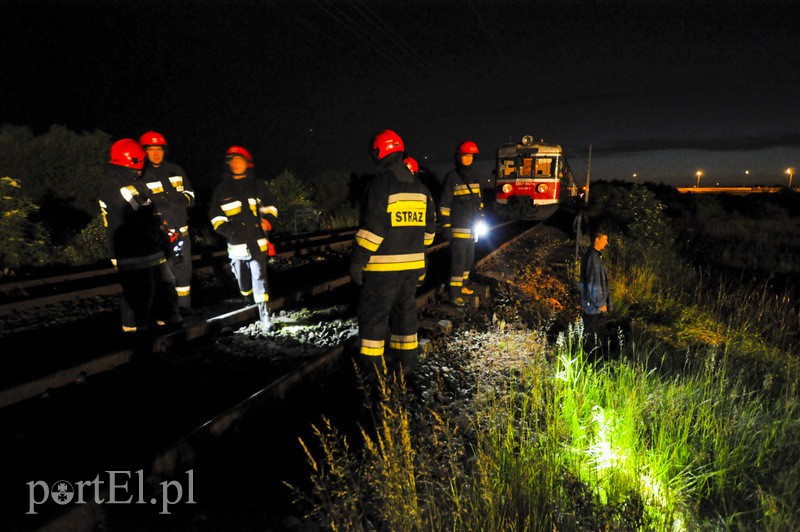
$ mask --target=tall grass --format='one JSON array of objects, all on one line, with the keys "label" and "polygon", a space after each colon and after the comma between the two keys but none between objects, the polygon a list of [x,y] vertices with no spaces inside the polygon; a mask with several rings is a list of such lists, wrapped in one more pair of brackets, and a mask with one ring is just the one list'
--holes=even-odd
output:
[{"label": "tall grass", "polygon": [[362,432],[361,454],[356,458],[331,426],[319,432],[324,456],[318,461],[309,451],[316,507],[313,514],[331,530],[576,530],[580,529],[647,530],[742,529],[786,530],[800,527],[800,453],[796,445],[800,432],[800,412],[797,395],[788,389],[769,397],[734,378],[727,371],[728,355],[721,351],[679,374],[662,374],[630,345],[627,360],[598,363],[582,350],[579,328],[561,336],[555,347],[555,361],[521,365],[511,378],[477,390],[470,416],[473,428],[466,437],[442,412],[411,413],[402,381],[380,384],[386,399],[377,406],[376,430]]}]

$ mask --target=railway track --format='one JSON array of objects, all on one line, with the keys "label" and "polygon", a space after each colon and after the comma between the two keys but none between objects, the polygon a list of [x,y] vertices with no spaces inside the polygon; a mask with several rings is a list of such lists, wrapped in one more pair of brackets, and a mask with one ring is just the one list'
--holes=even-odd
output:
[{"label": "railway track", "polygon": [[[257,313],[254,307],[245,307],[203,319],[183,330],[153,338],[145,344],[111,351],[58,372],[27,381],[13,390],[9,388],[0,393],[0,399],[8,408],[0,411],[0,422],[6,425],[3,430],[23,427],[28,406],[33,415],[50,420],[59,419],[73,409],[89,408],[93,400],[113,398],[120,369],[126,367],[123,390],[137,389],[129,380],[144,379],[152,371],[163,371],[172,378],[164,378],[174,385],[186,369],[185,365],[177,364],[176,369],[169,365],[185,353],[208,349],[209,343],[217,343],[220,333],[254,320]],[[296,355],[259,375],[245,367],[244,373],[219,371],[215,376],[221,380],[230,376],[248,381],[246,385],[232,387],[240,394],[247,388],[246,396],[234,401],[236,394],[230,386],[211,386],[215,391],[225,388],[218,400],[201,400],[194,411],[181,399],[172,413],[151,414],[165,423],[164,417],[177,416],[167,438],[176,443],[164,445],[162,436],[159,445],[139,445],[137,450],[122,461],[128,470],[137,467],[147,471],[148,489],[154,489],[162,479],[173,478],[181,468],[190,467],[198,455],[217,445],[221,438],[234,433],[257,413],[292,393],[300,384],[333,372],[348,351],[347,342],[354,342],[352,333],[346,340],[329,349],[316,349],[311,356]],[[272,309],[291,308],[295,303],[317,297],[330,298],[336,292],[348,289],[349,278],[343,275],[287,292],[272,300]],[[75,478],[84,478],[90,469],[85,454],[96,454],[110,463],[119,461],[120,453],[108,455],[108,440],[81,452],[70,443],[71,452],[83,456],[62,467]],[[55,512],[45,517],[57,528],[81,529],[86,522],[96,524],[97,516],[83,506],[76,506],[66,513]],[[215,379],[207,373],[170,392],[169,397],[196,394]],[[432,280],[418,298],[418,309],[429,304],[443,288],[441,278]],[[47,467],[57,467],[51,459],[33,470],[45,474]],[[431,258],[447,246],[441,242],[430,249]],[[290,311],[284,318],[285,327],[294,327]],[[45,438],[27,446],[41,451]],[[153,409],[167,402],[163,397],[153,401]],[[514,232],[505,223],[493,229]],[[47,400],[34,403],[24,400],[44,396]],[[118,422],[111,423],[116,431],[126,432]],[[59,423],[55,432],[70,430]],[[432,270],[444,269],[431,260]],[[57,402],[73,406],[51,408]],[[149,419],[146,415],[137,422],[147,424]],[[190,357],[189,364],[205,362]],[[253,363],[252,367],[262,370],[262,365]],[[219,409],[225,402],[235,405]],[[259,382],[268,382],[265,386],[253,386]],[[165,365],[157,360],[173,361]],[[195,429],[185,428],[194,423]],[[206,422],[197,423],[203,416]]]},{"label": "railway track", "polygon": [[[78,269],[77,271],[46,277],[9,282],[0,284],[0,317],[33,308],[101,296],[113,296],[121,294],[121,288],[116,279],[116,270],[112,267],[103,267],[89,270]],[[276,241],[276,247],[282,251],[276,255],[276,259],[283,260],[347,248],[351,246],[355,229],[347,229],[339,231],[309,234],[305,236],[296,236],[286,237]],[[194,273],[203,275],[211,273],[217,268],[227,266],[227,251],[214,251],[208,253],[194,254],[192,258]]]}]

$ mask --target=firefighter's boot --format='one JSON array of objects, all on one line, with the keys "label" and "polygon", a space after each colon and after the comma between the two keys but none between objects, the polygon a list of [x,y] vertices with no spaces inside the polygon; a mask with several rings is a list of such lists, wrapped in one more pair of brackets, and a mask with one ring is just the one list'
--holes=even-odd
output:
[{"label": "firefighter's boot", "polygon": [[273,328],[273,323],[271,319],[268,307],[266,302],[261,302],[257,304],[259,315],[259,321],[261,328],[265,331],[269,331]]}]

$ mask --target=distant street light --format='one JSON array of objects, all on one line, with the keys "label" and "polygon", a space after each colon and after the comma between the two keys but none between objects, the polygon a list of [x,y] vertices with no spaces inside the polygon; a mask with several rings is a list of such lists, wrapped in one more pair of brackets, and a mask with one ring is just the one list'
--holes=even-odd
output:
[{"label": "distant street light", "polygon": [[700,184],[700,179],[703,173],[701,173],[703,172],[699,170],[696,172],[697,180],[696,188],[699,188]]},{"label": "distant street light", "polygon": [[632,179],[634,183],[636,182],[637,178],[637,174],[635,173],[632,174]]},{"label": "distant street light", "polygon": [[792,186],[793,168],[790,167],[789,169],[788,167],[785,173],[789,175],[789,188],[793,187]]},{"label": "distant street light", "polygon": [[[746,175],[748,179],[749,177],[749,172],[750,174],[749,170],[745,170],[745,175]],[[745,186],[745,182],[743,181],[742,185]]]}]

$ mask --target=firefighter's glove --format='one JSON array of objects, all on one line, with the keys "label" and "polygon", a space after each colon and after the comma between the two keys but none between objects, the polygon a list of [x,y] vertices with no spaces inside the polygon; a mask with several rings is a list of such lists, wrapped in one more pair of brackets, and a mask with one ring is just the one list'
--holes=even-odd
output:
[{"label": "firefighter's glove", "polygon": [[353,283],[359,286],[363,286],[363,266],[353,261],[350,266],[350,277]]},{"label": "firefighter's glove", "polygon": [[262,230],[266,233],[270,231],[271,231],[272,227],[270,222],[266,219],[261,219],[261,226]]}]

